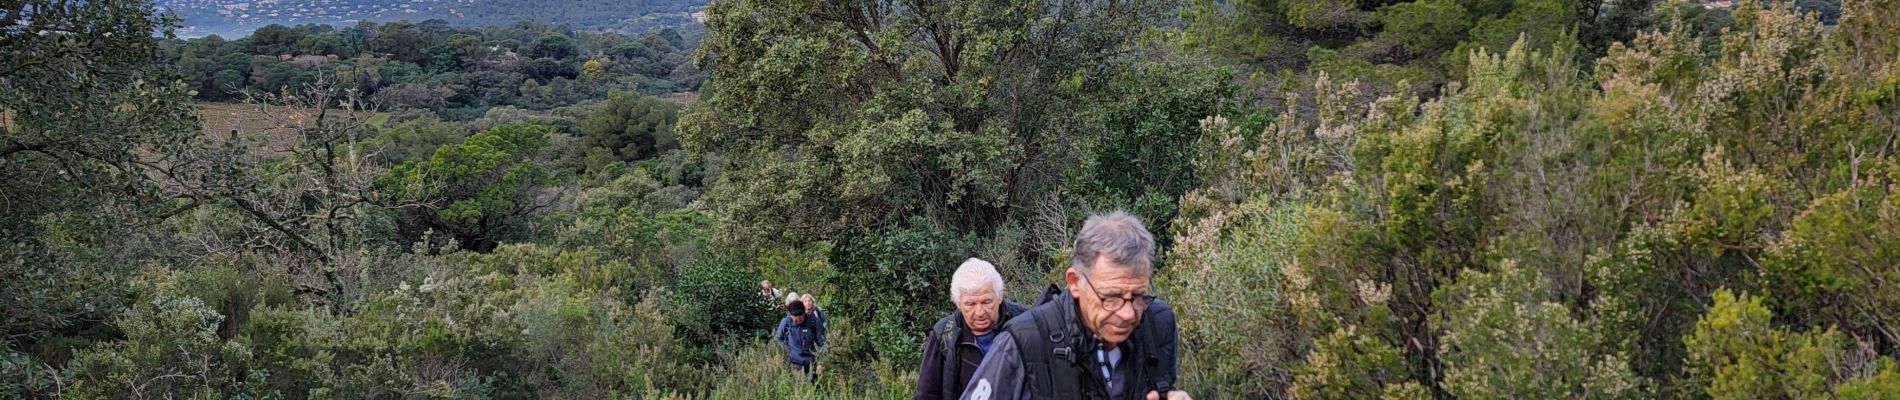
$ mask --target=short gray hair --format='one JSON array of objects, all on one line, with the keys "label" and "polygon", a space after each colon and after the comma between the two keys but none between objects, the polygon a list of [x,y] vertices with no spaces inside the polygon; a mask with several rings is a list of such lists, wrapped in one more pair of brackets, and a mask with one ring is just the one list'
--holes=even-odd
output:
[{"label": "short gray hair", "polygon": [[993,290],[997,297],[1001,299],[1005,297],[1005,284],[992,263],[976,258],[970,258],[962,263],[953,275],[950,290],[950,297],[953,303],[960,302],[962,291],[977,291],[987,286]]},{"label": "short gray hair", "polygon": [[1088,274],[1097,258],[1105,257],[1113,263],[1132,268],[1142,273],[1153,274],[1154,238],[1139,219],[1123,211],[1118,210],[1105,214],[1096,214],[1089,217],[1078,234],[1070,257],[1071,267],[1084,274]]}]

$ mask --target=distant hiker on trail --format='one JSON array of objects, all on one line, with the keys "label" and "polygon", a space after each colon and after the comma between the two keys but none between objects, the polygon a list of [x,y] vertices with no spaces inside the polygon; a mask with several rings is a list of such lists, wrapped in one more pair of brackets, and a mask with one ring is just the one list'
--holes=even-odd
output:
[{"label": "distant hiker on trail", "polygon": [[804,303],[793,302],[787,305],[787,316],[780,323],[776,331],[777,342],[786,353],[789,361],[803,372],[809,375],[815,362],[815,352],[817,348],[824,345],[825,339],[822,332],[816,325],[814,319],[807,317]]},{"label": "distant hiker on trail", "polygon": [[814,298],[810,292],[799,295],[799,300],[805,307],[809,319],[813,319],[818,329],[819,336],[823,337],[828,334],[828,322],[821,309],[816,304]]},{"label": "distant hiker on trail", "polygon": [[769,300],[775,300],[779,298],[783,295],[782,289],[774,288],[769,280],[763,280],[759,283],[761,290],[760,295]]},{"label": "distant hiker on trail", "polygon": [[985,400],[1054,399],[1100,399],[1123,400],[1150,399],[1188,400],[1188,394],[1174,390],[1178,336],[1171,307],[1152,296],[1154,239],[1142,223],[1133,216],[1120,211],[1089,217],[1077,237],[1065,277],[1066,288],[1050,287],[1052,299],[1007,322],[964,391],[962,399]]},{"label": "distant hiker on trail", "polygon": [[987,352],[991,349],[1005,322],[1027,311],[1027,307],[1006,299],[1003,279],[991,263],[974,258],[965,261],[952,276],[948,298],[956,308],[937,321],[925,337],[923,355],[918,377],[918,384],[913,398],[917,400],[939,400],[959,398]]}]

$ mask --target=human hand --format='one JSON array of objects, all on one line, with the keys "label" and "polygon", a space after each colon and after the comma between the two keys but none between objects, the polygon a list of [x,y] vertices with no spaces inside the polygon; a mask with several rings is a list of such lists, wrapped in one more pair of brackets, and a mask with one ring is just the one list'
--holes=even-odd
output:
[{"label": "human hand", "polygon": [[[1169,391],[1165,400],[1192,400],[1190,396],[1185,392],[1177,390],[1173,391]],[[1146,396],[1146,400],[1163,400],[1157,391],[1150,391]]]}]

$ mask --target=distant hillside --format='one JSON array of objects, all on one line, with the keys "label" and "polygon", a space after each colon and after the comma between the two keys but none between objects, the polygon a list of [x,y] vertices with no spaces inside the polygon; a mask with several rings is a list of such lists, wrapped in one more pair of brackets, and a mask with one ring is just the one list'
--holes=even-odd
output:
[{"label": "distant hillside", "polygon": [[179,34],[189,37],[212,35],[242,36],[260,27],[274,23],[289,25],[312,23],[350,25],[362,21],[383,22],[401,20],[420,21],[430,19],[441,19],[456,25],[495,25],[527,20],[552,23],[564,23],[579,28],[604,28],[637,31],[656,26],[692,24],[690,13],[703,8],[707,0],[304,0],[158,0],[160,10],[168,9],[182,16],[185,28]]}]

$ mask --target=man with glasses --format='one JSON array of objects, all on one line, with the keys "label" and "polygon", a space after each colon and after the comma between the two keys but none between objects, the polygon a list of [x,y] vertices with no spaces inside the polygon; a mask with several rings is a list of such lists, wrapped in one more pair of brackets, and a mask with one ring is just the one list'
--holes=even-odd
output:
[{"label": "man with glasses", "polygon": [[1154,240],[1141,222],[1129,214],[1120,211],[1089,217],[1077,237],[1065,277],[1066,288],[1052,287],[1054,298],[1007,322],[963,392],[963,400],[1005,400],[1028,399],[1189,400],[1188,394],[1174,390],[1177,332],[1171,307],[1154,297],[1152,284]]}]

